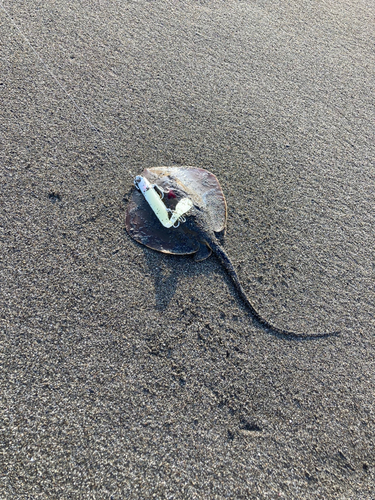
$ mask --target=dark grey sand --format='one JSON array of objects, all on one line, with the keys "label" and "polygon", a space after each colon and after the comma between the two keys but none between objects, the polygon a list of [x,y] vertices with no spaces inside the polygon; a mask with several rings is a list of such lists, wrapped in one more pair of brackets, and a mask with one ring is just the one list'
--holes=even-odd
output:
[{"label": "dark grey sand", "polygon": [[[370,0],[282,1],[106,1],[0,0],[1,329],[1,499],[214,499],[374,499],[374,316],[374,233],[374,3]],[[264,317],[283,328],[309,333],[340,329],[339,337],[297,340],[277,337],[253,321],[215,257],[197,265],[191,258],[162,255],[137,245],[124,231],[124,213],[134,174],[155,165],[192,165],[209,169],[219,178],[228,201],[228,229],[225,246],[251,299]],[[47,70],[45,64],[102,135],[98,135]],[[11,19],[28,39],[36,53],[18,31]]]}]

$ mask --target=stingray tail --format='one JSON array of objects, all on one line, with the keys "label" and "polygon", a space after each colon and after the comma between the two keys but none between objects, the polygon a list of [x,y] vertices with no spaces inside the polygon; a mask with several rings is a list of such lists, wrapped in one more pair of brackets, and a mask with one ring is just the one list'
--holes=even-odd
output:
[{"label": "stingray tail", "polygon": [[303,338],[319,338],[337,335],[339,332],[308,334],[299,333],[287,330],[274,326],[273,324],[266,320],[259,314],[250,301],[240,282],[236,272],[231,262],[224,249],[215,241],[212,239],[206,242],[225,268],[232,280],[240,296],[252,314],[260,324],[278,334],[290,337]]}]

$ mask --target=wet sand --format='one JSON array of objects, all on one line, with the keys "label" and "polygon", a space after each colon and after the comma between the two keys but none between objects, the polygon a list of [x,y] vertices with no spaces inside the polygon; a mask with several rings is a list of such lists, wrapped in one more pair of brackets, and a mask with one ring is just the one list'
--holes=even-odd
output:
[{"label": "wet sand", "polygon": [[[2,439],[0,497],[5,499],[124,498],[203,498],[374,499],[374,252],[374,6],[369,2],[262,2],[178,2],[116,1],[68,2],[0,1],[0,101],[1,253],[0,362]],[[211,170],[220,181],[228,203],[228,223],[225,247],[253,304],[265,318],[281,328],[301,332],[306,339],[279,337],[254,322],[216,258],[197,263],[189,257],[166,256],[139,246],[125,232],[124,215],[134,176],[147,167],[159,165],[193,165]],[[340,330],[339,336],[311,340],[310,333]]]}]

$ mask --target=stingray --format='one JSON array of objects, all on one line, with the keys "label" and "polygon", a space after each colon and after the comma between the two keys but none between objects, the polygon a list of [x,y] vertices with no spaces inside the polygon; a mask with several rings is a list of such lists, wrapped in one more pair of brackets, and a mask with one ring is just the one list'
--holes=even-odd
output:
[{"label": "stingray", "polygon": [[[182,198],[188,198],[192,203],[190,210],[183,216],[179,220],[175,227],[165,228],[160,222],[139,190],[133,190],[126,211],[126,229],[130,236],[140,243],[154,250],[168,254],[183,255],[194,254],[195,261],[202,261],[214,253],[229,275],[238,293],[256,320],[265,327],[278,334],[292,336],[305,336],[307,335],[286,330],[274,325],[260,315],[250,301],[240,282],[234,267],[220,241],[225,234],[227,214],[227,207],[225,197],[216,176],[207,170],[193,167],[157,167],[145,169],[140,176],[147,179],[155,188],[162,198],[169,211],[173,211]],[[322,337],[335,334],[331,333],[306,334],[310,337]]]}]

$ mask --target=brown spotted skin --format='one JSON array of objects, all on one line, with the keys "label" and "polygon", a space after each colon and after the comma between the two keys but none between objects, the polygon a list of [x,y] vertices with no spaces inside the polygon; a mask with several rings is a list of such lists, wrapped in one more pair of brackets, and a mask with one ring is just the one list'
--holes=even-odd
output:
[{"label": "brown spotted skin", "polygon": [[[148,179],[150,183],[158,185],[164,193],[164,202],[169,209],[174,210],[178,202],[183,198],[187,197],[198,205],[202,206],[206,213],[211,219],[211,226],[214,231],[224,233],[226,225],[226,204],[225,197],[218,180],[215,175],[204,169],[186,166],[184,167],[156,167],[144,169],[141,175]],[[196,261],[203,260],[209,256],[211,252],[203,249],[195,237],[191,238],[182,230],[182,225],[177,228],[169,229],[162,226],[141,193],[134,188],[126,209],[125,220],[125,227],[130,236],[140,243],[159,252],[178,255],[195,254]]]}]

